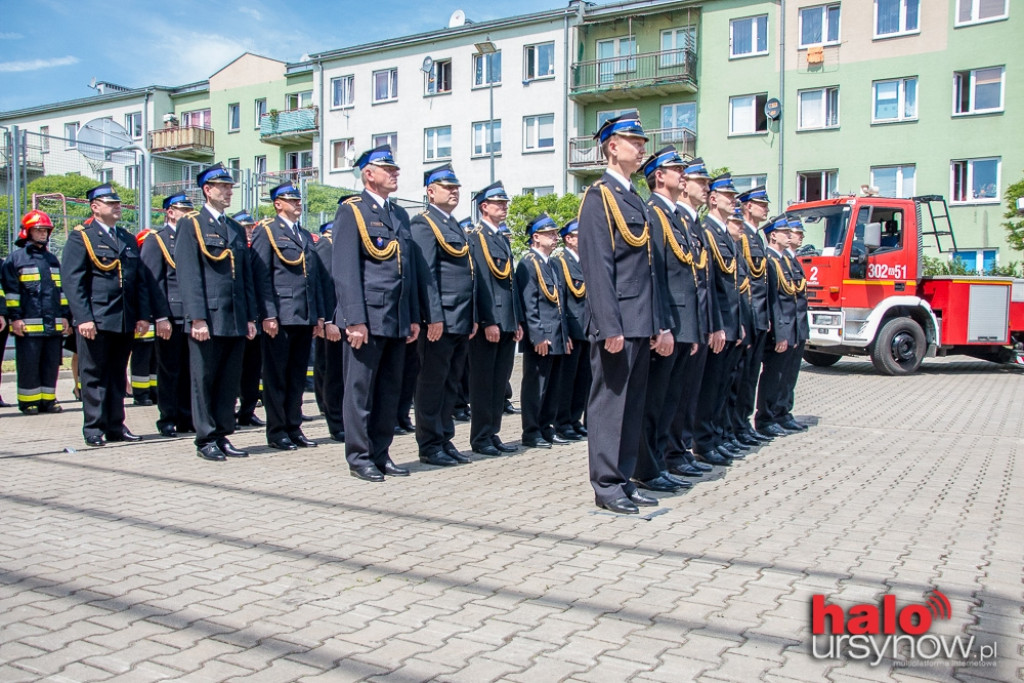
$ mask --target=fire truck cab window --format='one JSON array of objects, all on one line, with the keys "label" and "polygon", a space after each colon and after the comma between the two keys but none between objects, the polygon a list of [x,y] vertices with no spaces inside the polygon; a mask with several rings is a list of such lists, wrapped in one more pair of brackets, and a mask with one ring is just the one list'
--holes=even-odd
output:
[{"label": "fire truck cab window", "polygon": [[881,223],[882,227],[880,247],[874,253],[900,249],[903,245],[903,234],[904,230],[903,211],[898,209],[875,207],[872,212],[871,221]]}]

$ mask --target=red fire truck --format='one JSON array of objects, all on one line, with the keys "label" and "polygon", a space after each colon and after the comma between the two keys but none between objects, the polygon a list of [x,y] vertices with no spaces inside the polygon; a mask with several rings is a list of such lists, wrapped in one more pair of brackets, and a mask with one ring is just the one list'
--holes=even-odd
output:
[{"label": "red fire truck", "polygon": [[789,206],[785,213],[802,221],[806,234],[798,256],[805,272],[810,336],[803,358],[815,366],[831,366],[845,355],[869,356],[877,370],[893,376],[914,373],[924,358],[959,354],[992,361],[1024,364],[1024,279],[989,276],[924,276],[923,257],[925,239],[930,237],[941,254],[957,250],[945,200],[940,195],[902,199],[873,196],[851,196]]}]

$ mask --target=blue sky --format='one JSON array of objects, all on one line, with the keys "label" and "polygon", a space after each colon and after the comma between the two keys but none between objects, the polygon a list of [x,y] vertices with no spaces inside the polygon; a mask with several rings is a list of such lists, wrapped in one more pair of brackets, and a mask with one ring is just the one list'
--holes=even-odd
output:
[{"label": "blue sky", "polygon": [[130,87],[153,85],[177,85],[206,79],[245,50],[286,61],[297,61],[305,54],[444,28],[453,10],[463,9],[471,20],[480,21],[562,7],[568,0],[495,0],[472,3],[453,0],[377,0],[371,3],[348,0],[298,0],[288,3],[254,0],[237,2],[128,0],[123,2],[87,0],[0,0],[0,112],[93,95],[88,85],[93,78]]}]

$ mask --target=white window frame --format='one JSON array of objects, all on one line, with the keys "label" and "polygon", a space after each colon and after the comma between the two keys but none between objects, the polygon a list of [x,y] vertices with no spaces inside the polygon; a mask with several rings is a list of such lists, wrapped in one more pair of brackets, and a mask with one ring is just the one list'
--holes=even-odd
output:
[{"label": "white window frame", "polygon": [[[286,157],[286,171],[291,171],[295,170],[313,168],[312,157],[312,150],[304,150],[302,151],[287,152]],[[302,163],[304,158],[309,160],[307,164]]]},{"label": "white window frame", "polygon": [[[895,169],[896,174],[895,179],[896,191],[894,197],[907,199],[916,196],[916,164],[904,164],[900,165],[882,165],[870,167],[870,185],[880,187],[876,179],[876,175],[879,171]],[[909,181],[911,185],[908,192],[903,191],[905,182],[907,182],[908,170],[910,177]]]},{"label": "white window frame", "polygon": [[[354,138],[341,138],[332,140],[330,146],[330,168],[331,172],[349,171],[353,166],[353,160],[348,159],[347,152],[355,150]],[[336,149],[339,145],[345,148],[340,158],[341,166],[337,163],[339,159]]]},{"label": "white window frame", "polygon": [[[447,59],[434,60],[431,67],[431,72],[425,80],[424,91],[424,96],[434,96],[451,94],[452,90],[453,72],[452,59],[446,58]],[[438,70],[442,69],[442,76],[446,66],[447,74],[447,87],[442,90],[439,86],[444,79],[439,78]]]},{"label": "white window frame", "polygon": [[970,249],[959,249],[949,255],[949,261],[952,262],[959,259],[963,262],[962,256],[969,253],[974,253],[975,257],[975,269],[971,272],[981,275],[985,274],[984,266],[985,256],[985,252],[995,252],[995,266],[998,267],[1000,262],[1000,250],[997,248],[990,248]]},{"label": "white window frame", "polygon": [[375,148],[386,144],[390,146],[394,155],[397,156],[398,152],[398,135],[397,131],[374,134],[371,137],[372,147]]},{"label": "white window frame", "polygon": [[805,179],[807,179],[814,174],[818,174],[821,182],[822,190],[822,196],[820,199],[829,199],[838,186],[838,169],[827,169],[825,170],[813,170],[797,172],[797,201],[801,202],[810,201],[818,201],[818,199],[811,200],[807,198],[806,193]]},{"label": "white window frame", "polygon": [[[491,65],[495,59],[498,60],[496,78],[493,82],[493,86],[499,86],[502,82],[502,66],[501,49],[492,53],[482,54],[478,53],[473,55],[472,69],[473,73],[473,89],[491,87],[492,81],[488,81],[488,77],[494,77],[494,69]],[[483,58],[486,64],[482,67],[478,66]]]},{"label": "white window frame", "polygon": [[[143,127],[142,112],[131,112],[125,114],[125,126],[130,136],[134,139],[141,139],[143,135]],[[138,133],[134,132],[137,127]]]},{"label": "white window frame", "polygon": [[[950,205],[987,204],[1000,204],[1001,174],[1001,157],[981,157],[979,158],[960,159],[950,160]],[[955,192],[957,168],[958,164],[964,164],[964,171],[963,186],[967,192],[973,193],[974,177],[974,169],[979,162],[996,162],[996,179],[994,196],[976,198],[972,196],[964,199],[958,199]]]},{"label": "white window frame", "polygon": [[[895,31],[887,33],[879,33],[879,13],[880,9],[879,4],[882,0],[874,0],[873,4],[874,14],[874,23],[873,28],[874,32],[873,39],[883,39],[918,34],[920,33],[922,0],[891,0],[899,3],[899,28]],[[908,7],[908,3],[916,3],[917,7],[917,26],[910,28],[907,27]]]},{"label": "white window frame", "polygon": [[[764,106],[767,101],[767,93],[754,93],[732,96],[729,99],[729,136],[764,135],[768,134],[768,127],[767,118],[764,114]],[[749,100],[750,98],[754,99],[753,113],[754,117],[749,130],[739,130],[734,127],[735,120],[734,109],[734,103],[743,100]],[[763,115],[765,119],[765,130],[758,130],[758,121]]]},{"label": "white window frame", "polygon": [[[540,43],[532,44],[524,46],[524,56],[523,61],[525,81],[546,80],[555,78],[556,72],[555,59],[556,61],[555,44],[553,40]],[[538,54],[539,48],[550,48],[551,52],[550,68],[550,72],[544,74],[534,73],[530,73],[530,58],[532,52],[533,58],[534,71],[536,71],[539,65]]]},{"label": "white window frame", "polygon": [[253,171],[258,177],[267,173],[267,159],[266,155],[258,155],[254,157]]},{"label": "white window frame", "polygon": [[212,129],[212,111],[209,107],[204,109],[194,110],[183,112],[181,118],[181,127],[186,128],[193,128]]},{"label": "white window frame", "polygon": [[110,184],[114,182],[113,175],[113,168],[107,167],[105,168],[101,168],[96,171],[97,181],[101,184]]},{"label": "white window frame", "polygon": [[[378,104],[397,101],[398,97],[398,90],[397,67],[391,67],[389,68],[373,71],[371,79],[372,95],[372,104]],[[377,98],[377,86],[378,76],[385,75],[386,73],[388,81],[387,86],[388,93],[387,97],[381,98]]]},{"label": "white window frame", "polygon": [[140,177],[141,169],[139,164],[133,164],[124,166],[124,172],[125,180],[124,184],[127,189],[139,189],[140,185]]},{"label": "white window frame", "polygon": [[232,103],[228,105],[228,124],[227,128],[229,133],[238,132],[241,127],[241,120],[240,103]]},{"label": "white window frame", "polygon": [[254,128],[259,129],[260,127],[262,116],[268,112],[267,105],[267,98],[256,98],[254,101],[254,117],[255,123]]},{"label": "white window frame", "polygon": [[[917,121],[920,97],[919,88],[919,80],[917,76],[880,80],[872,82],[872,123],[891,123],[911,121]],[[877,118],[878,94],[879,86],[892,83],[897,83],[897,116],[893,118]],[[914,112],[913,116],[905,114],[907,97],[907,86],[909,82],[914,82]]]},{"label": "white window frame", "polygon": [[[555,148],[555,140],[554,117],[553,112],[548,114],[532,115],[524,116],[523,121],[523,153],[552,152]],[[546,119],[550,118],[551,133],[552,132],[550,145],[540,146],[540,127],[542,123],[541,119]]]},{"label": "white window frame", "polygon": [[74,122],[68,122],[64,124],[64,133],[66,149],[77,149],[77,140],[80,127],[80,122],[76,121]]},{"label": "white window frame", "polygon": [[313,90],[306,90],[293,93],[289,93],[285,95],[286,110],[292,111],[313,106]]},{"label": "white window frame", "polygon": [[[799,8],[798,31],[798,43],[800,49],[818,46],[838,45],[841,41],[841,3],[828,3],[825,4]],[[815,10],[820,12],[822,16],[822,30],[821,41],[805,43],[803,41],[803,29],[804,19],[807,14]],[[836,37],[830,40],[829,36],[831,25],[829,22],[829,9],[838,9],[837,18]]]},{"label": "white window frame", "polygon": [[594,130],[598,130],[606,120],[628,113],[636,112],[638,110],[634,107],[627,107],[629,108],[614,110],[605,110],[596,112],[596,125]]},{"label": "white window frame", "polygon": [[[490,137],[488,133],[488,128],[493,125],[494,129],[493,143],[494,145],[494,157],[501,156],[502,152],[502,123],[501,119],[492,119],[494,120],[473,122],[471,126],[471,155],[473,158],[490,157],[491,153],[488,148],[490,144]],[[478,133],[480,136],[479,140],[480,144],[478,146]]]},{"label": "white window frame", "polygon": [[[1005,88],[1006,72],[1005,66],[994,66],[965,70],[954,71],[953,80],[953,116],[966,116],[995,113],[1004,111],[1006,86]],[[1000,90],[999,105],[996,107],[981,109],[976,108],[975,104],[977,83],[977,73],[981,71],[988,71],[994,69],[1000,69]],[[969,89],[968,102],[968,109],[964,111],[957,111],[961,99],[960,94],[963,85],[962,80],[963,74],[967,74],[967,85]]]},{"label": "white window frame", "polygon": [[[1009,4],[1010,0],[1004,0],[1003,6],[1004,10],[1002,14],[983,18],[978,18],[980,3],[984,0],[957,0],[956,4],[954,7],[954,27],[961,27],[1004,20],[1008,18],[1009,14]],[[971,17],[967,20],[960,20],[961,8],[965,2],[970,3],[971,9],[970,13]]]},{"label": "white window frame", "polygon": [[[660,31],[659,49],[661,53],[659,60],[659,68],[669,68],[686,64],[686,50],[691,46],[696,49],[696,26],[683,26]],[[672,46],[666,47],[666,42],[670,42]],[[683,46],[678,45],[682,38]]]},{"label": "white window frame", "polygon": [[[675,137],[673,133],[666,132],[672,129],[687,128],[696,134],[697,112],[697,104],[694,100],[689,102],[679,102],[664,104],[660,106],[660,127],[663,132],[660,137],[663,142],[673,142],[681,140],[681,137]],[[676,125],[677,118],[676,113],[676,107],[692,107],[693,111],[693,126],[680,126]],[[671,125],[666,125],[666,109],[671,113]]]},{"label": "white window frame", "polygon": [[555,187],[551,184],[546,186],[524,187],[522,194],[537,197],[546,196],[550,194],[555,194]]},{"label": "white window frame", "polygon": [[[424,129],[424,161],[443,161],[452,159],[452,127],[448,125],[446,126],[430,127]],[[447,155],[441,155],[437,140],[441,131],[446,131],[448,139],[448,151]]]},{"label": "white window frame", "polygon": [[[354,107],[355,91],[355,78],[354,73],[342,76],[331,78],[331,110],[350,109]],[[340,84],[341,90],[341,102],[338,101],[338,88]]]},{"label": "white window frame", "polygon": [[746,192],[758,186],[767,185],[767,173],[761,173],[759,174],[752,174],[736,175],[732,176],[733,184],[740,193]]},{"label": "white window frame", "polygon": [[[768,15],[765,14],[751,16],[738,18],[730,21],[730,59],[740,59],[759,56],[764,56],[769,54],[769,47],[767,38],[768,30]],[[741,22],[751,22],[751,37],[750,52],[736,53],[736,43],[734,38],[735,32],[735,25]],[[764,50],[758,50],[757,45],[761,36],[760,31],[764,29],[765,46]],[[763,28],[761,25],[761,20],[763,20]]]},{"label": "white window frame", "polygon": [[[802,131],[835,129],[840,127],[840,120],[839,111],[840,107],[839,92],[839,86],[828,86],[828,87],[809,89],[798,91],[797,130]],[[823,125],[807,125],[803,120],[804,98],[816,93],[820,95],[820,119]]]},{"label": "white window frame", "polygon": [[40,139],[40,150],[41,154],[47,154],[50,150],[50,127],[47,125],[40,127],[39,131]]},{"label": "white window frame", "polygon": [[[596,52],[598,59],[608,61],[599,61],[598,68],[598,81],[602,84],[614,82],[616,75],[635,72],[637,68],[636,56],[638,51],[636,35],[629,35],[605,39],[596,41]],[[613,53],[605,58],[600,56],[602,45],[613,45]],[[623,46],[627,46],[627,50],[623,52]]]}]

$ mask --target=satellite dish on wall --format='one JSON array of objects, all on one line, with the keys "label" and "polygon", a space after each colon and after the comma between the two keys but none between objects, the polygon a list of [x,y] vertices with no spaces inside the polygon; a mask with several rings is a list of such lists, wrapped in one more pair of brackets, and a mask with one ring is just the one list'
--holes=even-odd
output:
[{"label": "satellite dish on wall", "polygon": [[460,27],[466,24],[467,20],[465,12],[461,9],[457,9],[451,14],[448,25],[449,28],[453,28]]},{"label": "satellite dish on wall", "polygon": [[135,162],[135,151],[112,152],[132,145],[133,141],[129,133],[123,126],[108,118],[98,118],[88,122],[80,128],[77,138],[77,150],[89,160],[100,162],[107,161],[120,164],[131,164]]}]

